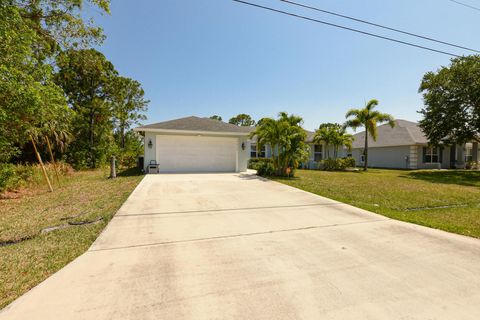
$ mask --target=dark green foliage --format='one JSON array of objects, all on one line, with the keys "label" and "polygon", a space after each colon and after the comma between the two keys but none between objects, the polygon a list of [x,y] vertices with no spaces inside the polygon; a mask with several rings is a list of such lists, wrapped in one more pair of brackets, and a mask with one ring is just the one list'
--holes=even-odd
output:
[{"label": "dark green foliage", "polygon": [[33,167],[29,166],[24,166],[7,163],[0,163],[0,193],[9,190],[13,190],[17,189],[25,184],[32,178],[33,174]]},{"label": "dark green foliage", "polygon": [[331,144],[334,148],[334,152],[333,157],[337,159],[338,151],[341,146],[346,146],[350,151],[353,141],[353,135],[346,133],[346,127],[341,125],[337,123],[324,123],[319,126],[319,129],[315,130],[314,141],[316,144],[320,144],[324,143],[326,148],[326,154],[327,158],[330,158],[330,148],[328,148]]},{"label": "dark green foliage", "polygon": [[269,158],[250,158],[248,162],[248,168],[250,169],[254,169],[254,166],[258,163],[268,162],[273,163],[273,159]]},{"label": "dark green foliage", "polygon": [[420,126],[423,130],[432,144],[438,144],[442,142],[453,143],[463,143],[475,139],[480,139],[480,55],[473,55],[452,59],[452,64],[448,67],[443,67],[435,72],[430,72],[426,73],[420,86],[419,92],[423,93],[423,97],[425,106],[421,111],[424,119],[420,121]]},{"label": "dark green foliage", "polygon": [[218,115],[214,115],[209,118],[211,119],[221,121],[222,121],[222,117]]},{"label": "dark green foliage", "polygon": [[303,120],[300,116],[289,115],[285,112],[280,112],[278,119],[267,118],[263,118],[260,125],[257,125],[250,136],[257,138],[257,147],[260,148],[265,145],[273,146],[274,151],[272,155],[273,161],[273,166],[275,169],[275,175],[280,176],[291,176],[294,169],[298,168],[299,164],[307,160],[309,152],[307,144],[305,143],[306,135],[305,131],[302,127]]},{"label": "dark green foliage", "polygon": [[351,157],[346,157],[341,160],[343,160],[346,167],[347,168],[354,168],[356,167],[356,163],[355,158]]},{"label": "dark green foliage", "polygon": [[101,29],[83,19],[82,9],[86,3],[109,13],[109,0],[10,0],[0,2],[0,162],[36,162],[30,140],[32,136],[43,158],[49,159],[45,141],[47,136],[52,145],[54,156],[58,159],[65,159],[78,168],[102,166],[113,153],[121,159],[121,164],[132,163],[132,159],[142,152],[139,147],[141,143],[139,137],[132,138],[129,129],[143,119],[147,102],[140,84],[134,80],[118,76],[114,66],[99,52],[93,49],[86,49],[92,44],[100,44],[104,37]]},{"label": "dark green foliage", "polygon": [[15,178],[16,172],[15,167],[16,166],[12,164],[0,163],[0,192],[2,192],[12,187],[12,186],[17,187],[17,182]]},{"label": "dark green foliage", "polygon": [[355,159],[351,157],[346,158],[326,159],[322,161],[322,166],[323,170],[330,171],[342,171],[348,168],[352,168],[355,167]]},{"label": "dark green foliage", "polygon": [[35,137],[42,136],[50,136],[53,142],[59,140],[68,125],[69,111],[62,90],[52,80],[52,68],[42,63],[35,54],[34,49],[39,40],[37,35],[23,19],[18,8],[0,3],[0,162],[8,162],[14,157],[20,155],[31,135]]},{"label": "dark green foliage", "polygon": [[251,169],[256,170],[258,175],[261,176],[273,176],[275,173],[275,169],[274,164],[272,159],[266,158],[255,158],[249,160],[248,168]]},{"label": "dark green foliage", "polygon": [[126,132],[134,125],[139,124],[141,120],[147,119],[143,113],[147,110],[147,105],[149,101],[144,99],[144,91],[139,82],[129,78],[117,76],[110,80],[108,92],[111,103],[115,129],[116,140],[122,150],[126,148]]},{"label": "dark green foliage", "polygon": [[250,115],[246,114],[240,114],[236,116],[229,119],[229,123],[232,124],[234,124],[240,126],[253,126],[255,125],[255,121],[252,119]]},{"label": "dark green foliage", "polygon": [[[141,136],[137,133],[131,130],[126,133],[124,139],[124,145],[123,149],[119,144],[114,152],[117,159],[117,163],[120,168],[131,168],[136,166],[139,155],[143,154],[143,146]],[[118,140],[117,136],[119,135],[118,131],[115,135],[117,141]]]}]

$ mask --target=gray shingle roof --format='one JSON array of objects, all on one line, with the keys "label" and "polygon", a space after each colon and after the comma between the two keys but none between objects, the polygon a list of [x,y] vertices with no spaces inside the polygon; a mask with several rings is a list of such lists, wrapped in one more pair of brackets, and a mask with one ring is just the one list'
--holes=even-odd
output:
[{"label": "gray shingle roof", "polygon": [[[369,135],[369,147],[377,147],[400,146],[422,144],[427,144],[428,140],[417,123],[404,120],[395,120],[396,125],[393,129],[387,124],[382,125],[377,128],[378,132],[377,140],[375,142]],[[364,146],[365,133],[364,131],[354,135],[353,148],[363,148]]]},{"label": "gray shingle roof", "polygon": [[188,117],[142,126],[136,128],[137,131],[148,131],[148,129],[163,129],[170,130],[193,131],[219,132],[232,133],[247,134],[253,130],[253,127],[243,127],[208,118],[203,118],[192,116]]}]

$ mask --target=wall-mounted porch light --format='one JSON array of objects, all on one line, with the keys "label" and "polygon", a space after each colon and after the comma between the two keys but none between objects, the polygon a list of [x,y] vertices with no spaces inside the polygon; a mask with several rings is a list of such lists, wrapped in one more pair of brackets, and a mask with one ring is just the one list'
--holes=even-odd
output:
[{"label": "wall-mounted porch light", "polygon": [[241,145],[242,150],[245,150],[245,144],[243,141]]},{"label": "wall-mounted porch light", "polygon": [[153,146],[152,140],[150,139],[149,138],[148,144],[148,148],[150,148],[150,150]]}]

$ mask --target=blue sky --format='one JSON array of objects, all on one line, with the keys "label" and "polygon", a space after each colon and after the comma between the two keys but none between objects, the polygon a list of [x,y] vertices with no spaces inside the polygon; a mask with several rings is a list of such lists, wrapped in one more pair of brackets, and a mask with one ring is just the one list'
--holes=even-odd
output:
[{"label": "blue sky", "polygon": [[[380,102],[379,109],[401,119],[418,120],[422,101],[418,86],[424,73],[449,63],[450,57],[372,38],[330,27],[249,7],[227,0],[122,0],[112,2],[112,14],[98,17],[93,11],[97,24],[104,28],[107,39],[99,49],[111,60],[121,74],[136,79],[142,83],[150,103],[146,124],[190,115],[207,116],[218,114],[226,120],[239,113],[248,113],[256,119],[285,111],[304,117],[306,129],[313,129],[323,122],[343,122],[345,112],[352,107],[361,107],[365,101],[376,97]],[[466,46],[480,49],[480,12],[463,7],[447,0],[324,0],[297,0],[300,2]],[[276,0],[249,0],[254,2],[345,25],[462,54],[466,52],[376,29],[349,21],[289,6]],[[480,0],[463,0],[472,5],[480,5]]]}]

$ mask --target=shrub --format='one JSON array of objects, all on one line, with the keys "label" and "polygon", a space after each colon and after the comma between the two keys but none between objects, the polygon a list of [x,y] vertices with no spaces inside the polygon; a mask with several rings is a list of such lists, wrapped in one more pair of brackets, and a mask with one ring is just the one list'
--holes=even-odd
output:
[{"label": "shrub", "polygon": [[471,162],[467,162],[465,168],[471,170],[480,170],[480,161],[469,161]]},{"label": "shrub", "polygon": [[15,174],[15,166],[12,164],[0,164],[0,192],[2,192],[10,188],[11,185],[14,184]]},{"label": "shrub", "polygon": [[344,164],[345,164],[345,168],[354,168],[356,167],[356,163],[355,158],[351,157],[345,157],[347,158],[343,158]]},{"label": "shrub", "polygon": [[323,170],[330,171],[341,171],[351,167],[355,167],[355,159],[351,157],[346,157],[348,158],[327,159],[323,160],[322,163]]},{"label": "shrub", "polygon": [[261,162],[256,165],[257,167],[257,174],[260,176],[271,176],[275,174],[275,169],[273,163],[269,162]]},{"label": "shrub", "polygon": [[275,171],[274,165],[273,164],[273,160],[268,158],[254,158],[249,160],[248,167],[250,169],[256,170],[258,175],[261,176],[270,176],[274,175]]},{"label": "shrub", "polygon": [[251,158],[250,160],[249,158],[248,167],[250,169],[252,169],[257,170],[254,168],[256,164],[266,162],[272,163],[273,165],[273,160],[270,158]]},{"label": "shrub", "polygon": [[[24,186],[31,185],[36,185],[45,183],[43,174],[40,165],[16,165],[8,163],[0,163],[0,193],[16,190]],[[63,162],[57,162],[57,167],[60,176],[65,176],[70,175],[73,171],[71,166]],[[55,174],[53,164],[46,163],[45,167],[48,175],[52,181]]]}]

